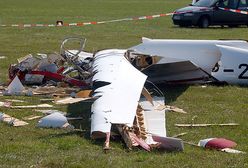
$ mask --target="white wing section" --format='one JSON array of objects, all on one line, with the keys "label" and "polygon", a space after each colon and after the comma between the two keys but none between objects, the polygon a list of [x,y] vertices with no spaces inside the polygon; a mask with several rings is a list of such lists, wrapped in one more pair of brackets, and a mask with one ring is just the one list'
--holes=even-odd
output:
[{"label": "white wing section", "polygon": [[104,50],[96,53],[93,64],[93,71],[94,75],[93,78],[94,97],[100,97],[92,104],[91,127],[91,133],[96,132],[104,132],[102,133],[110,132],[111,124],[127,124],[132,126],[135,117],[139,99],[143,87],[146,80],[147,76],[142,73],[132,66],[129,61],[124,57],[126,50]]},{"label": "white wing section", "polygon": [[242,49],[234,47],[219,45],[216,46],[220,49],[222,55],[220,60],[219,63],[219,68],[217,72],[213,72],[212,75],[213,76],[220,81],[224,81],[230,84],[247,84],[248,82],[248,49]]}]

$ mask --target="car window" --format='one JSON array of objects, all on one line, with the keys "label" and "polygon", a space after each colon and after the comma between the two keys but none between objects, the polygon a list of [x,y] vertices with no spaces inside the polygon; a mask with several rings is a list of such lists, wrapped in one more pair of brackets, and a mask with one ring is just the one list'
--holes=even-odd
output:
[{"label": "car window", "polygon": [[238,8],[240,9],[248,7],[248,3],[247,2],[248,0],[240,0]]},{"label": "car window", "polygon": [[209,7],[216,3],[218,0],[199,0],[199,1],[193,4],[193,6],[204,7]]},{"label": "car window", "polygon": [[238,7],[239,1],[240,0],[220,0],[218,4],[219,7],[227,8],[236,9]]},{"label": "car window", "polygon": [[236,9],[238,5],[239,0],[229,0],[228,7],[232,9]]},{"label": "car window", "polygon": [[217,6],[221,7],[226,8],[228,7],[228,0],[221,0],[220,2],[219,0],[219,5]]}]

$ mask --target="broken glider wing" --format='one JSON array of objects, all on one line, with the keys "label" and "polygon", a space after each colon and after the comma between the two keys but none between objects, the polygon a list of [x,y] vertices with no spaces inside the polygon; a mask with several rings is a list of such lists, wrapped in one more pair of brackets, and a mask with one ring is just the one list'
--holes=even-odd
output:
[{"label": "broken glider wing", "polygon": [[98,132],[105,133],[109,133],[111,129],[111,124],[127,124],[128,126],[132,126],[135,117],[138,104],[143,87],[146,80],[147,76],[142,73],[131,65],[129,61],[125,57],[126,50],[112,49],[114,50],[104,50],[96,53],[92,67],[93,75],[93,97],[97,98],[94,102],[92,106],[91,125],[91,129],[92,137],[95,138],[99,136]]},{"label": "broken glider wing", "polygon": [[[233,47],[246,50],[248,49],[248,45],[247,41],[241,40],[183,40],[153,39],[143,38],[142,43],[136,46],[131,47],[130,50],[137,54],[138,58],[145,57],[149,66],[145,67],[146,68],[141,70],[154,82],[166,81],[167,82],[171,81],[172,82],[177,81],[182,82],[195,81],[195,83],[199,83],[198,79],[202,79],[203,82],[216,80],[213,76],[211,79],[210,75],[216,65],[220,60],[224,53],[219,49],[218,45]],[[161,58],[157,61],[152,61],[156,57]]]}]

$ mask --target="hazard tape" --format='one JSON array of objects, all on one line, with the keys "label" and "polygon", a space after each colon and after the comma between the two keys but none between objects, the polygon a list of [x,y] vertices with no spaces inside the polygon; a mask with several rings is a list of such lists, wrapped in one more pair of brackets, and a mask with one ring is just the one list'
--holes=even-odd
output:
[{"label": "hazard tape", "polygon": [[244,14],[248,15],[248,11],[244,11],[235,9],[224,8],[220,8],[219,6],[219,9],[226,11],[230,11],[231,12]]},{"label": "hazard tape", "polygon": [[[22,28],[41,27],[65,27],[82,26],[93,25],[110,23],[126,21],[146,20],[162,17],[169,16],[175,14],[177,14],[190,13],[195,11],[186,11],[184,12],[175,12],[162,14],[145,16],[136,17],[119,19],[113,20],[104,21],[92,22],[86,22],[68,23],[63,23],[63,21],[56,21],[60,23],[61,24],[55,23],[57,24],[9,24],[11,25],[4,24],[0,25],[0,27],[17,27]],[[248,15],[248,11],[236,10],[237,9],[221,8],[220,7],[218,8],[225,11],[229,11],[231,12],[244,14]],[[198,11],[207,11],[210,9],[206,8],[203,8]]]},{"label": "hazard tape", "polygon": [[23,28],[40,27],[65,27],[70,26],[68,27],[77,26],[84,26],[91,25],[102,24],[118,22],[127,21],[144,20],[154,19],[156,18],[168,16],[175,14],[173,13],[167,13],[165,14],[160,14],[156,15],[144,16],[129,18],[120,19],[104,21],[92,22],[87,22],[69,23],[64,23],[61,21],[58,22],[61,24],[16,24],[6,25],[4,24],[0,25],[0,27],[18,27]]}]

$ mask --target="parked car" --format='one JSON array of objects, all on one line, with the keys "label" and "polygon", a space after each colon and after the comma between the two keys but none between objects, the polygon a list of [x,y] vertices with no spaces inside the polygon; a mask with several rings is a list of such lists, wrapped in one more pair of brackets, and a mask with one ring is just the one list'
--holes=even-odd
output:
[{"label": "parked car", "polygon": [[227,25],[230,27],[234,27],[240,25],[248,25],[248,15],[246,14],[238,13],[220,9],[221,8],[235,9],[244,11],[248,11],[248,0],[200,0],[195,3],[183,8],[176,10],[172,18],[173,22],[175,25],[184,26],[198,26],[202,28],[206,28],[211,25]]}]

